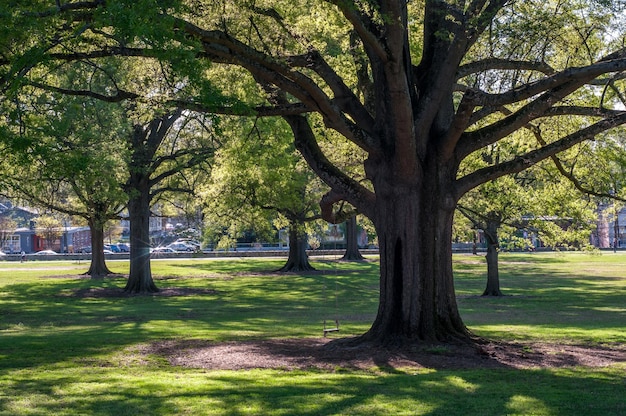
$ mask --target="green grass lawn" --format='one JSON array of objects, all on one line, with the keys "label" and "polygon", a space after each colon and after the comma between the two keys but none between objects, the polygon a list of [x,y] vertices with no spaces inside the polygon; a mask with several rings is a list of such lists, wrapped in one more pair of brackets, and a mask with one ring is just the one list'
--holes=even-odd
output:
[{"label": "green grass lawn", "polygon": [[[341,332],[333,337],[356,335],[367,331],[376,313],[378,294],[378,267],[376,263],[340,263],[330,260],[312,261],[325,274],[281,275],[266,272],[282,266],[282,259],[191,260],[153,261],[153,272],[159,287],[212,289],[208,294],[173,297],[85,298],[73,296],[76,290],[103,287],[124,287],[123,278],[95,280],[68,277],[85,271],[88,265],[69,262],[0,262],[0,415],[324,415],[328,414],[413,415],[626,415],[626,363],[603,368],[436,370],[406,368],[359,370],[261,370],[213,371],[173,367],[161,357],[139,355],[140,346],[159,340],[198,339],[216,341],[235,341],[270,338],[321,337],[323,320],[341,320]],[[484,288],[486,267],[482,257],[463,255],[454,257],[458,301],[464,321],[476,335],[504,341],[585,344],[626,343],[626,254],[605,252],[601,255],[577,253],[501,254],[501,284],[507,296],[495,299],[478,297]],[[127,274],[128,262],[109,262],[111,270]]]}]

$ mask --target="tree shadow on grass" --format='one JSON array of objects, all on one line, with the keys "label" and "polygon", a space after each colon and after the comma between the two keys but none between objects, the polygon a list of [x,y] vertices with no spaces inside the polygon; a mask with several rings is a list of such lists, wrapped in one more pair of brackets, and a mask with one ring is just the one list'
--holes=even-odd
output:
[{"label": "tree shadow on grass", "polygon": [[125,414],[227,414],[236,416],[253,413],[314,415],[327,414],[408,414],[453,416],[475,414],[500,416],[509,414],[608,415],[624,414],[626,406],[618,393],[626,380],[623,374],[604,372],[589,375],[582,370],[563,371],[502,369],[411,371],[382,374],[378,373],[346,370],[329,372],[315,370],[294,372],[281,370],[216,372],[195,372],[187,370],[182,377],[171,371],[170,377],[163,377],[165,369],[155,370],[157,376],[148,371],[140,375],[117,376],[103,383],[101,376],[108,373],[95,369],[92,374],[31,378],[20,376],[14,378],[0,399],[0,412],[9,413],[13,401],[26,400],[29,404],[29,411],[41,414],[85,414],[102,415]]}]

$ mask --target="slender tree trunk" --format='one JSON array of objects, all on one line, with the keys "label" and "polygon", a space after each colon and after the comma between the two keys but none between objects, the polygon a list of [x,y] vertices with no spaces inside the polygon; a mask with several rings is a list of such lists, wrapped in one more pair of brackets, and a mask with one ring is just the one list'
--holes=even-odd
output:
[{"label": "slender tree trunk", "polygon": [[487,284],[482,296],[504,296],[500,289],[498,256],[499,242],[498,232],[499,224],[492,222],[488,222],[487,229],[485,232],[485,236],[487,243],[487,252],[486,256],[487,268]]},{"label": "slender tree trunk", "polygon": [[472,254],[475,255],[477,255],[477,231],[474,231],[473,234],[472,250]]},{"label": "slender tree trunk", "polygon": [[85,273],[94,278],[101,278],[112,273],[108,268],[105,261],[105,256],[103,251],[104,247],[104,222],[97,219],[90,219],[89,224],[91,235],[91,262],[89,270]]},{"label": "slender tree trunk", "polygon": [[150,263],[150,242],[149,233],[150,201],[149,188],[146,187],[147,180],[134,182],[132,189],[136,192],[132,192],[129,201],[130,239],[130,269],[128,281],[124,291],[126,292],[143,294],[159,292],[152,278]]},{"label": "slender tree trunk", "polygon": [[617,252],[616,251],[619,246],[619,211],[615,206],[615,202],[614,205],[614,211],[615,209],[614,218],[614,239],[613,244],[614,252]]},{"label": "slender tree trunk", "polygon": [[346,251],[342,259],[346,261],[359,261],[364,259],[359,250],[358,245],[358,229],[357,225],[356,216],[352,216],[346,222],[346,240],[347,244]]},{"label": "slender tree trunk", "polygon": [[302,230],[302,226],[292,221],[289,228],[289,256],[285,265],[278,270],[281,272],[298,272],[316,270],[310,265],[306,250],[308,243],[307,238],[307,234]]},{"label": "slender tree trunk", "polygon": [[441,191],[442,185],[431,184],[423,189],[418,186],[385,186],[386,181],[377,187],[377,203],[375,223],[380,247],[380,301],[376,319],[369,331],[359,340],[381,344],[401,344],[422,341],[434,342],[469,341],[470,336],[459,315],[454,290],[452,267],[452,229],[455,201]]}]

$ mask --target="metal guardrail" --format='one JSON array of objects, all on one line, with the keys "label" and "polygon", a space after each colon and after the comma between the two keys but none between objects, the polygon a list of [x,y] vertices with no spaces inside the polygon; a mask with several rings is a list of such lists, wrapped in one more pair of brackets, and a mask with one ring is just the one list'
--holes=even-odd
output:
[{"label": "metal guardrail", "polygon": [[[276,250],[220,250],[197,252],[185,252],[165,253],[163,252],[151,253],[151,259],[178,258],[206,258],[229,257],[285,257],[289,254],[288,249]],[[91,254],[76,253],[49,255],[36,255],[32,253],[26,255],[26,261],[44,261],[57,260],[80,261],[91,261]],[[307,250],[308,256],[342,256],[346,250]],[[106,260],[121,260],[130,258],[129,253],[116,253],[112,254],[105,254]],[[21,255],[7,255],[0,258],[0,261],[21,261]],[[360,250],[362,254],[378,254],[378,250],[366,249]]]},{"label": "metal guardrail", "polygon": [[[246,250],[220,250],[197,252],[152,253],[150,257],[154,259],[175,258],[207,258],[230,257],[284,257],[288,256],[288,248],[278,250],[254,250],[250,249]],[[31,253],[26,255],[26,261],[74,260],[79,261],[87,261],[91,260],[91,254],[73,253],[68,254],[44,255],[39,256]],[[312,257],[319,256],[341,256],[345,253],[345,249],[319,249],[315,250],[307,250],[307,254]],[[130,258],[129,253],[116,253],[112,254],[105,254],[106,260],[121,260]],[[17,254],[8,254],[5,256],[0,257],[0,261],[21,261],[21,255]],[[379,249],[359,249],[360,253],[364,255],[375,255],[379,254]],[[607,252],[617,251],[619,252],[626,251],[626,247],[621,247],[616,249],[610,248],[602,248],[598,250]],[[453,253],[472,253],[472,249],[461,248],[453,249]],[[552,249],[546,248],[537,248],[535,252],[552,251]],[[486,249],[478,247],[477,254],[484,254]]]}]

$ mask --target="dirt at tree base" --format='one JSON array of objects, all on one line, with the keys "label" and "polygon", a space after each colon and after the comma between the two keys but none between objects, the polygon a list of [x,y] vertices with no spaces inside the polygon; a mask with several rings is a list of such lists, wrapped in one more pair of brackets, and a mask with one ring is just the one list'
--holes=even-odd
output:
[{"label": "dirt at tree base", "polygon": [[626,362],[626,347],[622,345],[600,346],[567,345],[543,343],[525,344],[488,342],[480,345],[426,345],[409,349],[374,348],[370,346],[352,347],[332,343],[329,338],[306,338],[302,339],[273,339],[269,340],[219,343],[197,340],[183,340],[155,342],[141,349],[143,353],[164,357],[173,365],[214,370],[267,369],[311,369],[334,370],[341,369],[370,370],[376,368],[383,370],[406,368],[452,369],[512,368],[601,367]]},{"label": "dirt at tree base", "polygon": [[[407,348],[386,348],[367,345],[352,346],[340,338],[320,338],[295,338],[231,342],[214,342],[207,340],[165,340],[150,343],[140,349],[140,354],[161,356],[176,366],[214,370],[264,369],[317,369],[333,371],[339,369],[367,370],[376,369],[382,370],[420,368],[438,369],[525,368],[603,367],[626,362],[626,344],[588,345],[574,345],[551,343],[513,343],[486,341],[475,344],[422,344]],[[98,298],[146,296],[126,293],[120,288],[92,287],[73,291],[62,295],[83,298]],[[217,294],[211,289],[169,287],[149,296],[185,296],[197,294]]]}]

